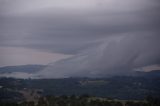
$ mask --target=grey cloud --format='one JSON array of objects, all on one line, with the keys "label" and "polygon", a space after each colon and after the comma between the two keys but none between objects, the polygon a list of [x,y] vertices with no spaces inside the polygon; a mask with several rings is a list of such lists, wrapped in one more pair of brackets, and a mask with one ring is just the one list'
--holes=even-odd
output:
[{"label": "grey cloud", "polygon": [[159,55],[160,53],[160,49],[159,44],[160,36],[153,33],[147,34],[149,33],[134,33],[136,34],[131,33],[127,33],[120,36],[112,36],[102,40],[102,43],[98,45],[94,48],[85,50],[84,52],[77,55],[68,59],[62,60],[53,64],[50,64],[47,68],[36,75],[36,76],[51,77],[73,77],[77,76],[82,77],[104,77],[108,75],[112,75],[127,74],[131,73],[137,68],[154,64],[160,64],[160,59]]},{"label": "grey cloud", "polygon": [[[126,73],[126,71],[139,67],[152,64],[158,64],[160,59],[159,58],[160,51],[158,46],[160,39],[160,30],[160,17],[159,12],[160,8],[160,4],[158,0],[140,0],[130,0],[132,1],[124,0],[120,1],[112,0],[105,0],[101,1],[95,0],[76,0],[76,2],[73,0],[69,0],[70,2],[63,1],[41,0],[16,0],[10,1],[0,0],[0,22],[2,23],[0,26],[0,46],[7,46],[31,48],[40,50],[48,52],[68,54],[72,54],[76,56],[56,63],[52,66],[49,66],[45,71],[47,75],[53,75],[54,77],[55,70],[59,70],[59,74],[55,76],[65,76],[78,75],[87,75],[89,76],[100,75],[103,73]],[[114,71],[118,69],[122,71]],[[56,69],[53,71],[51,70]]]},{"label": "grey cloud", "polygon": [[[91,17],[81,15],[81,16],[77,17],[73,15],[67,17],[65,13],[64,16],[59,15],[64,18],[59,19],[59,17],[55,20],[53,15],[53,19],[47,19],[47,15],[44,17],[34,17],[32,16],[28,18],[22,17],[15,18],[7,19],[2,23],[6,23],[5,24],[2,29],[3,29],[2,34],[1,32],[2,40],[1,45],[18,46],[22,46],[36,48],[40,45],[41,49],[45,49],[45,51],[47,46],[51,52],[51,49],[53,52],[57,51],[57,50],[54,49],[64,48],[64,51],[60,51],[58,50],[60,52],[65,52],[66,47],[67,48],[72,48],[67,50],[75,49],[75,54],[76,52],[76,47],[73,47],[77,45],[77,48],[81,48],[83,46],[88,45],[88,42],[94,42],[99,39],[105,38],[107,36],[112,36],[118,33],[121,33],[132,32],[149,30],[152,31],[157,30],[159,29],[159,25],[157,21],[152,19],[152,18],[147,19],[146,20],[144,15],[131,14],[105,16]],[[10,22],[12,23],[8,23],[8,20],[12,21]],[[157,22],[152,22],[152,21],[156,21]],[[59,47],[55,47],[59,45]]]}]

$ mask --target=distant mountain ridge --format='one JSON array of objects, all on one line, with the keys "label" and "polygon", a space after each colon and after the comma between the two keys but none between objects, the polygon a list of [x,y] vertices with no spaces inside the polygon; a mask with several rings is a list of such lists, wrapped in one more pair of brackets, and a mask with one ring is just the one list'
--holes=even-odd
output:
[{"label": "distant mountain ridge", "polygon": [[160,70],[151,70],[153,71],[145,72],[137,72],[136,71],[135,76],[144,77],[151,77],[149,78],[154,77],[152,78],[156,77],[160,77]]},{"label": "distant mountain ridge", "polygon": [[[10,77],[17,78],[19,77],[16,77],[17,72],[19,74],[28,74],[26,75],[31,74],[33,74],[38,72],[42,70],[48,66],[46,65],[20,65],[18,66],[10,66],[0,67],[0,73],[2,77],[8,76]],[[136,71],[131,74],[127,75],[119,75],[122,76],[130,76],[143,77],[152,78],[156,77],[160,77],[160,70],[155,70],[148,72],[140,71]],[[105,77],[112,77],[113,75],[111,76],[108,75],[108,76]],[[101,77],[104,78],[104,77],[105,76]],[[26,77],[27,79],[27,76]]]},{"label": "distant mountain ridge", "polygon": [[0,67],[0,71],[1,75],[3,73],[8,73],[19,72],[30,73],[34,73],[39,71],[45,68],[47,66],[45,65],[21,65],[17,66],[10,66]]}]

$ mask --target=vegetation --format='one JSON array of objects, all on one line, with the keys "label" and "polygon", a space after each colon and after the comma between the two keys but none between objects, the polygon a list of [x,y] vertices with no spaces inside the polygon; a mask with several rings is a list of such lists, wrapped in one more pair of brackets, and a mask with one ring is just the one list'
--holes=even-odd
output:
[{"label": "vegetation", "polygon": [[21,103],[13,102],[0,102],[0,106],[160,106],[160,99],[149,97],[145,100],[136,101],[132,100],[117,100],[104,98],[92,97],[86,95],[78,96],[73,95],[71,96],[52,96],[40,97],[37,102],[31,101],[19,102]]},{"label": "vegetation", "polygon": [[[107,78],[75,78],[53,79],[22,79],[4,78],[0,78],[0,106],[160,106],[160,77],[156,77],[157,75],[158,74],[154,75],[142,77],[140,76],[118,76]],[[144,99],[147,95],[151,95],[145,99]],[[92,96],[84,95],[82,94],[88,94]],[[60,95],[65,95],[63,96]]]},{"label": "vegetation", "polygon": [[0,91],[0,98],[4,98],[1,94],[5,94],[3,92],[9,96],[6,97],[12,96],[15,92],[14,96],[16,93],[20,93],[23,95],[25,92],[40,91],[40,92],[42,96],[53,95],[58,96],[62,95],[66,95],[69,96],[74,94],[78,96],[85,94],[88,94],[93,96],[102,97],[108,97],[120,99],[129,100],[136,100],[142,99],[149,95],[156,97],[160,97],[160,77],[148,77],[133,77],[121,76],[121,77],[101,78],[98,79],[94,78],[74,78],[54,79],[20,79],[4,78],[0,78],[0,87],[1,85]]}]

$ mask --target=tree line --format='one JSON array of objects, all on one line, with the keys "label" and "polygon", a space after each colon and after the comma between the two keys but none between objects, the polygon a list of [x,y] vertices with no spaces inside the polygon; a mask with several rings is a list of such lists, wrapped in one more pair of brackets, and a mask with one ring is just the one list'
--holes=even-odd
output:
[{"label": "tree line", "polygon": [[117,100],[108,98],[104,98],[92,97],[87,95],[77,96],[73,95],[71,96],[67,96],[63,95],[65,96],[49,96],[41,97],[36,101],[26,101],[17,103],[15,102],[8,102],[0,101],[0,106],[160,106],[160,99],[158,98],[154,98],[150,96],[149,96],[144,100],[138,100],[140,101],[132,100]]}]

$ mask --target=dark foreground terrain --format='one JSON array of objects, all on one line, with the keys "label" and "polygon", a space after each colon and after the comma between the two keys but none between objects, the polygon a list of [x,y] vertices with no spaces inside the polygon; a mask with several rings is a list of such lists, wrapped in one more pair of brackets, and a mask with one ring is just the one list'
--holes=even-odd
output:
[{"label": "dark foreground terrain", "polygon": [[36,101],[32,101],[16,102],[0,102],[0,106],[160,106],[160,99],[156,99],[156,98],[149,97],[144,100],[117,100],[106,98],[91,97],[86,95],[78,96],[73,95],[71,96],[51,96],[41,97]]},{"label": "dark foreground terrain", "polygon": [[[142,73],[138,73],[137,75],[131,76],[117,76],[106,78],[75,78],[53,79],[24,79],[4,78],[0,78],[0,106],[56,106],[125,106],[139,106],[160,106],[159,104],[160,92],[160,71],[152,71],[154,72]],[[85,95],[83,94],[90,95],[89,97],[87,96],[82,96],[80,95]],[[146,97],[150,97],[147,100]],[[62,96],[62,95],[66,95],[67,96]]]}]

